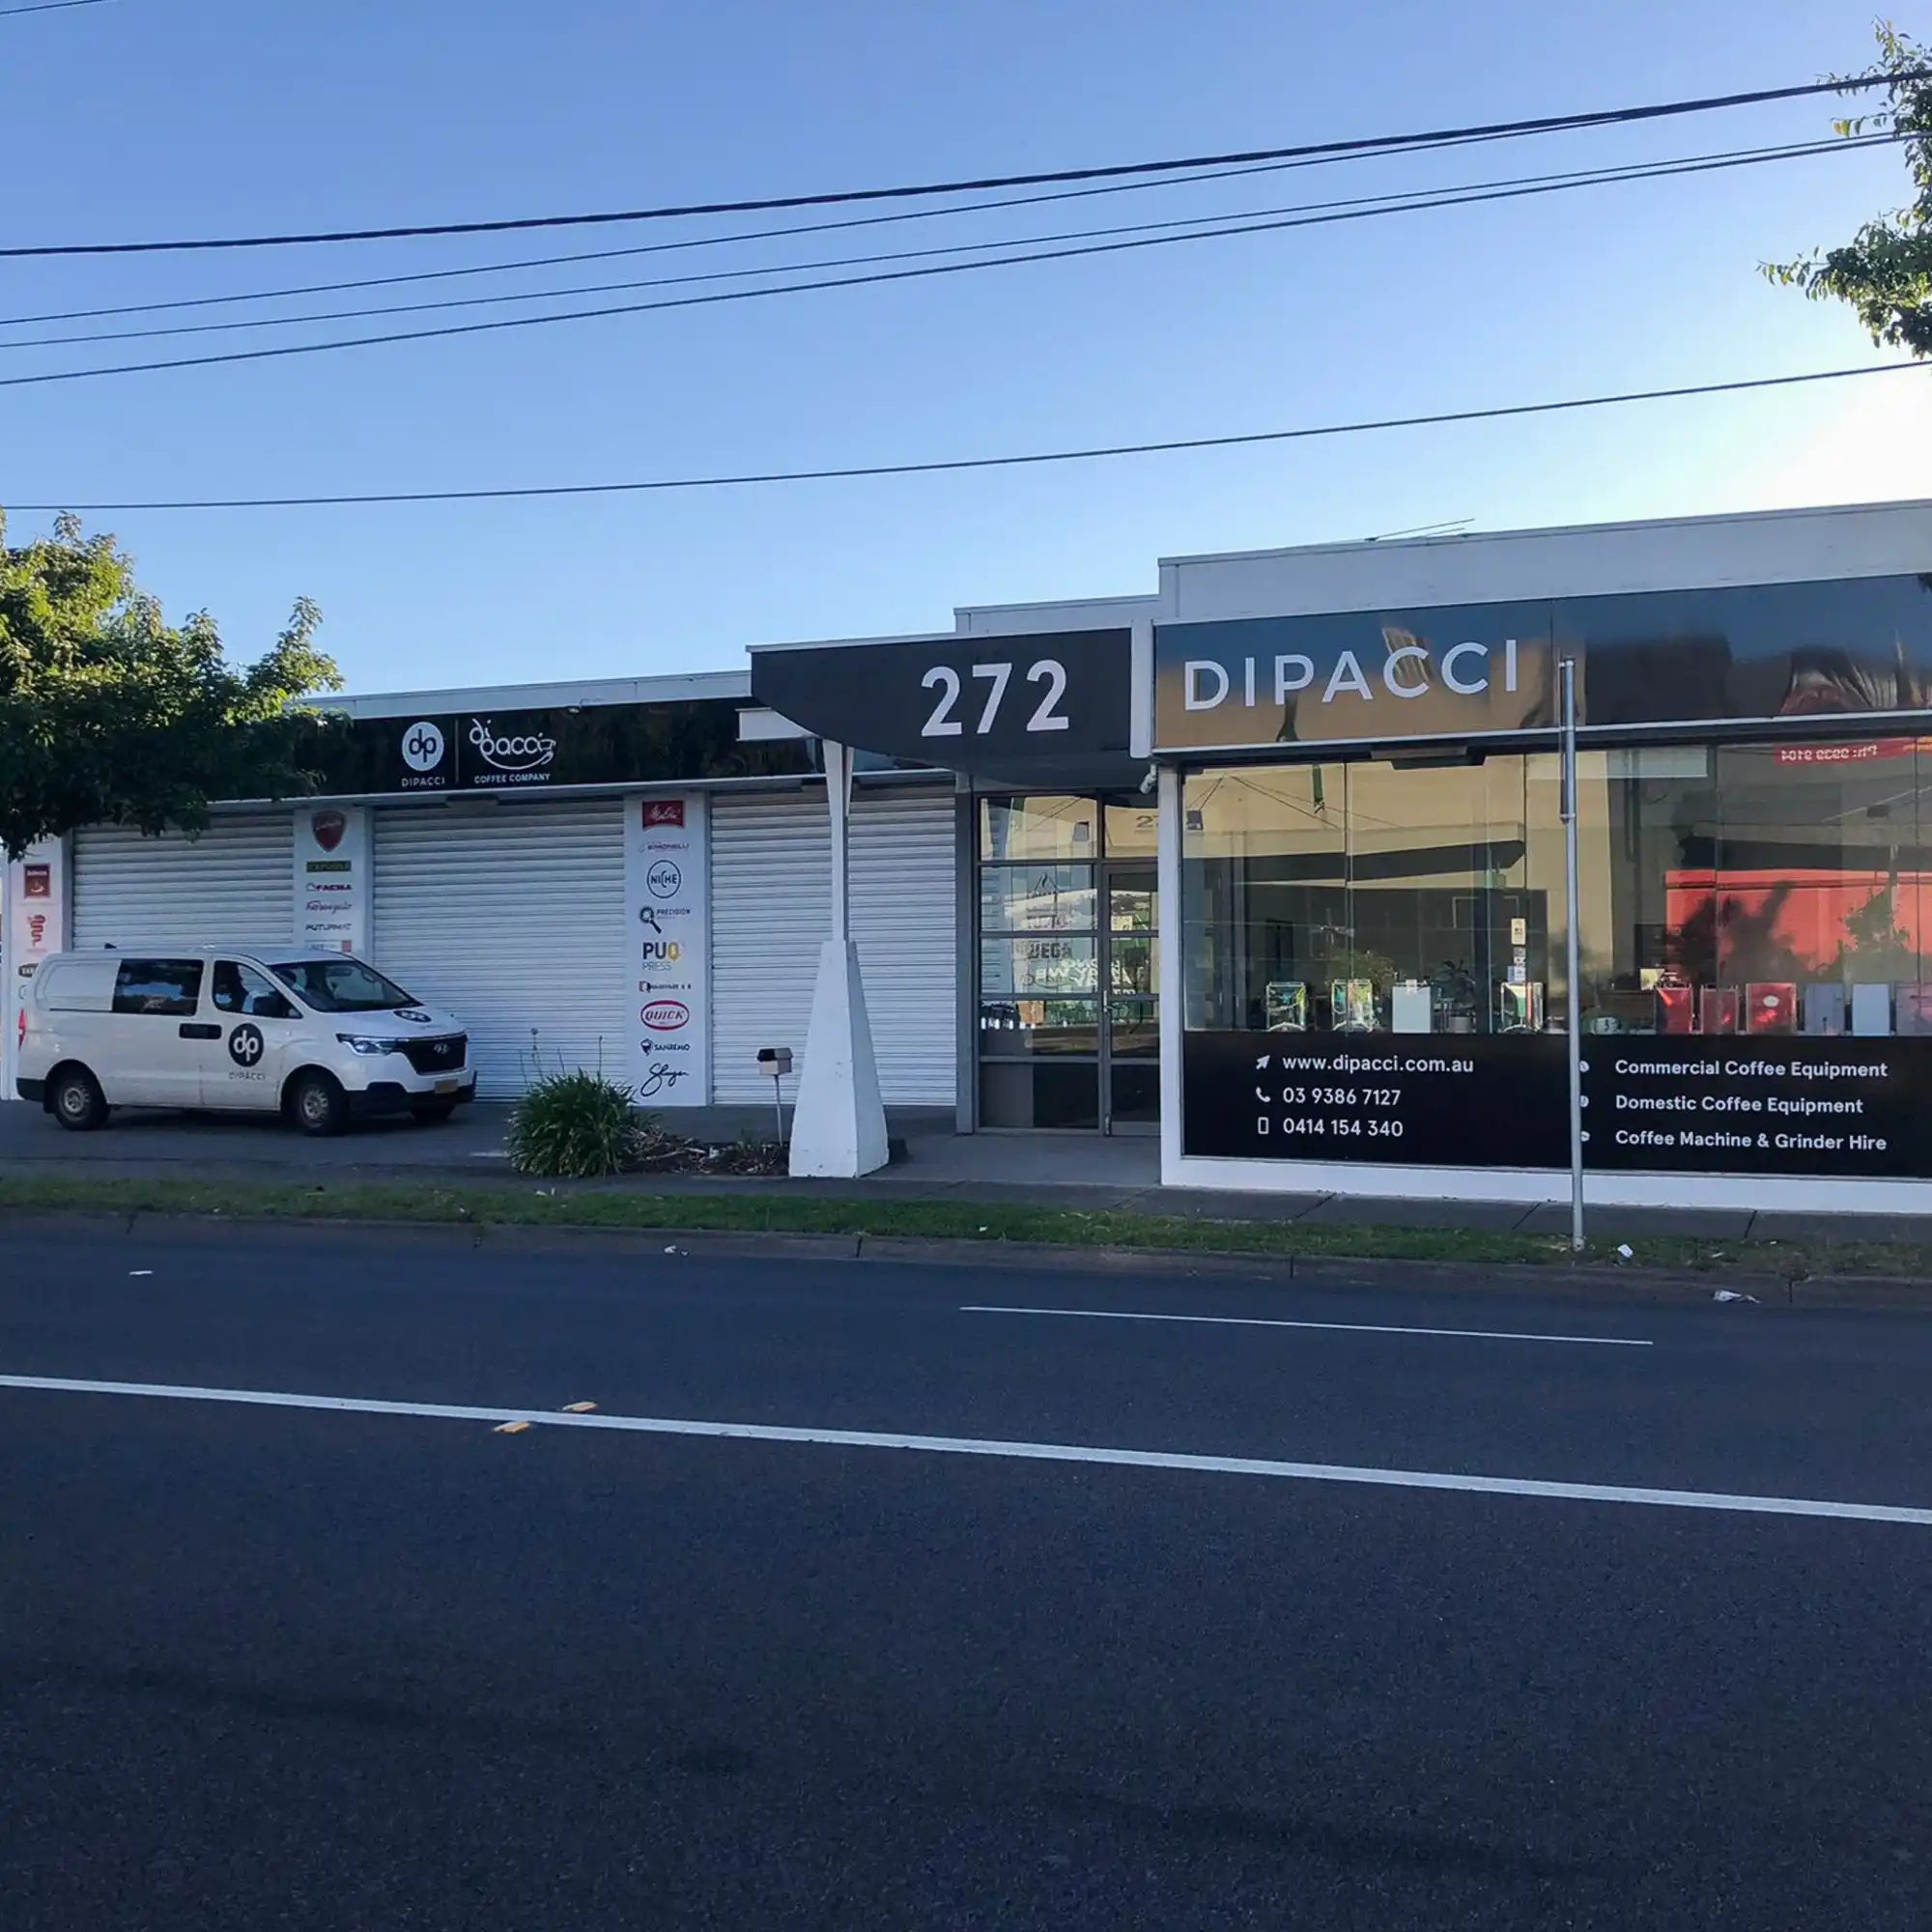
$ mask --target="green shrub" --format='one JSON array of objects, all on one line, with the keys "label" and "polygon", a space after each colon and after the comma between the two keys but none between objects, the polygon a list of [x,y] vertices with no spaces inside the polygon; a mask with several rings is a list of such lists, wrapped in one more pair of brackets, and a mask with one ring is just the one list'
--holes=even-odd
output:
[{"label": "green shrub", "polygon": [[512,1166],[521,1173],[551,1178],[594,1179],[620,1173],[633,1163],[645,1123],[634,1110],[632,1090],[591,1072],[581,1070],[542,1077],[526,1092],[513,1110],[505,1142]]}]

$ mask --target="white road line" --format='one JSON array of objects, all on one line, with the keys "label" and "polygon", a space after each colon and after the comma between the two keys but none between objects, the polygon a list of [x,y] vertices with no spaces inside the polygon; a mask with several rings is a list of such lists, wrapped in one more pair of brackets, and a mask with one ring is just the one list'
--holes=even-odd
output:
[{"label": "white road line", "polygon": [[1819,1518],[1932,1527],[1932,1509],[1758,1495],[1639,1488],[1074,1445],[618,1415],[417,1403],[288,1393],[0,1375],[0,1388],[128,1397],[497,1424],[521,1421],[533,1425],[807,1445],[902,1450],[935,1454],[1230,1475],[1775,1516]]},{"label": "white road line", "polygon": [[1515,1342],[1641,1348],[1656,1346],[1649,1340],[1597,1336],[1491,1331],[1388,1324],[1378,1324],[1084,1309],[963,1305],[958,1312],[994,1315],[1052,1317],[1138,1321],[1157,1321],[1377,1334],[1459,1338]]}]

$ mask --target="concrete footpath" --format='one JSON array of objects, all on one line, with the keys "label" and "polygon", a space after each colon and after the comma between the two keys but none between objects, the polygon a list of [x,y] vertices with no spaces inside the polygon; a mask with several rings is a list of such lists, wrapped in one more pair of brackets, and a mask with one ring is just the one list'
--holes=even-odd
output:
[{"label": "concrete footpath", "polygon": [[[774,1178],[641,1175],[594,1186],[653,1195],[767,1194],[801,1199],[957,1202],[1288,1224],[1432,1228],[1560,1235],[1569,1227],[1568,1206],[1364,1199],[1325,1193],[1272,1194],[1160,1188],[1157,1143],[1151,1138],[1045,1133],[957,1135],[948,1113],[895,1111],[890,1125],[904,1153],[889,1169],[858,1180],[814,1181]],[[500,1183],[510,1177],[503,1149],[507,1108],[473,1106],[446,1124],[371,1123],[332,1140],[309,1140],[284,1125],[225,1117],[122,1112],[99,1134],[64,1132],[35,1107],[0,1104],[0,1177],[280,1181]],[[1715,1209],[1605,1208],[1592,1214],[1592,1237],[1634,1242],[1663,1236],[1750,1243],[1932,1242],[1932,1185],[1924,1214],[1881,1216]],[[675,1124],[705,1139],[770,1133],[768,1110],[712,1107],[681,1113]]]}]

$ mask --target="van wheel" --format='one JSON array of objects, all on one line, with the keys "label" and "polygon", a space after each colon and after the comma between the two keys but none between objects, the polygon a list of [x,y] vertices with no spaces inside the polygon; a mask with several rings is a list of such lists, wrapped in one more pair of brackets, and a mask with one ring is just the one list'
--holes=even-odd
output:
[{"label": "van wheel", "polygon": [[104,1125],[108,1117],[108,1109],[98,1081],[86,1068],[77,1066],[64,1069],[56,1076],[49,1089],[48,1107],[62,1126],[73,1131],[94,1131]]},{"label": "van wheel", "polygon": [[422,1123],[440,1123],[449,1121],[456,1111],[457,1103],[453,1098],[438,1096],[411,1101],[411,1113],[415,1121]]},{"label": "van wheel", "polygon": [[289,1091],[288,1110],[295,1122],[304,1133],[313,1137],[329,1137],[340,1133],[348,1122],[348,1100],[340,1085],[328,1073],[311,1070],[298,1075]]}]

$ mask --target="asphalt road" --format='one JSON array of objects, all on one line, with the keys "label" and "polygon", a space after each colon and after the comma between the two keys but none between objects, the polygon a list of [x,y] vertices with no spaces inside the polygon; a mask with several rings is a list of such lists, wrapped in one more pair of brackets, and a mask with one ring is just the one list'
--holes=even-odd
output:
[{"label": "asphalt road", "polygon": [[[1932,1521],[1861,1519],[1866,1505],[1932,1512],[1932,1327],[1922,1318],[1271,1288],[1169,1279],[564,1251],[518,1255],[329,1234],[115,1236],[0,1228],[0,1919],[9,1932],[189,1928],[1080,1928],[1922,1925],[1932,1918]],[[212,1400],[212,1391],[408,1405],[408,1413]],[[500,1435],[486,1409],[554,1414],[590,1401],[593,1419]],[[663,1433],[666,1420],[801,1431],[794,1441]],[[19,1385],[55,1379],[199,1390],[189,1399]],[[840,1440],[833,1433],[948,1438],[942,1449]],[[1625,1499],[1532,1492],[1535,1482],[1614,1488]],[[1180,1322],[1100,1319],[1123,1311],[1227,1318]],[[1847,1506],[1847,1515],[1781,1514],[1791,1498]],[[1151,1468],[1121,1450],[1201,1459]]]}]

